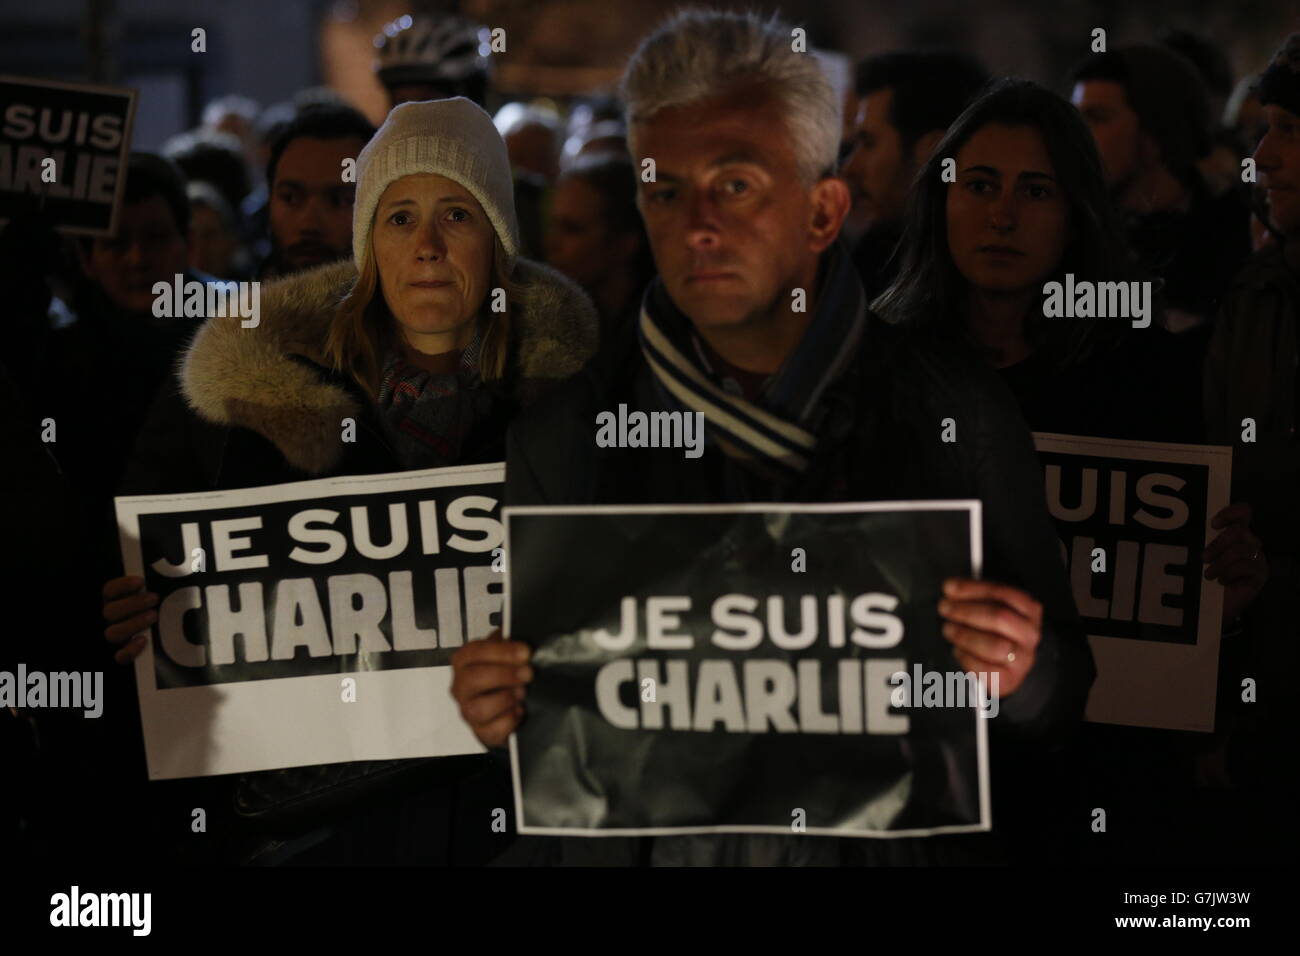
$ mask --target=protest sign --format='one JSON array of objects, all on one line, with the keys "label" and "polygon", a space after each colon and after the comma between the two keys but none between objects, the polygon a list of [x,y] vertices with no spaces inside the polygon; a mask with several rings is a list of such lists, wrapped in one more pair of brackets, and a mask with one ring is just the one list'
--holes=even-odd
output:
[{"label": "protest sign", "polygon": [[1215,513],[1228,504],[1231,460],[1230,448],[1138,442],[1038,433],[1034,439],[1044,467],[1048,508],[1057,525],[1076,603],[1090,640],[1098,673],[1085,712],[1089,721],[1145,727],[1209,732],[1213,730],[1222,608],[1222,585],[1204,580],[1200,553],[1216,533],[1208,526]]},{"label": "protest sign", "polygon": [[288,483],[258,488],[156,497],[120,497],[116,502],[125,573],[145,577],[146,589],[160,596],[149,645],[136,666],[150,777],[160,779],[339,762],[482,752],[450,695],[450,657],[457,647],[500,626],[503,566],[498,509],[505,467],[494,464]]},{"label": "protest sign", "polygon": [[978,575],[982,540],[978,501],[807,505],[525,507],[504,509],[507,540],[507,634],[534,647],[526,717],[510,742],[519,833],[589,836],[737,832],[805,833],[868,837],[902,837],[988,829],[990,822],[985,720],[979,715],[974,691],[958,706],[906,696],[896,674],[965,674],[956,666],[936,609],[945,577]]},{"label": "protest sign", "polygon": [[39,210],[42,217],[58,229],[69,234],[111,235],[123,193],[136,94],[134,90],[0,75],[0,224],[24,212]]}]

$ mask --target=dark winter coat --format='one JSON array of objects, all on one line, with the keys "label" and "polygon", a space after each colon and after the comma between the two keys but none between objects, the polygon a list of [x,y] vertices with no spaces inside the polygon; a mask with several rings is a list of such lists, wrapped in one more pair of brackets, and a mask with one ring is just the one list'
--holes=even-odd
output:
[{"label": "dark winter coat", "polygon": [[[1209,441],[1232,447],[1232,500],[1248,502],[1253,508],[1252,530],[1262,540],[1270,571],[1268,583],[1245,615],[1246,635],[1242,672],[1220,678],[1244,730],[1233,735],[1233,775],[1238,781],[1280,789],[1288,786],[1287,762],[1279,757],[1294,745],[1296,722],[1288,693],[1263,694],[1264,676],[1295,673],[1300,641],[1300,431],[1300,272],[1288,263],[1281,248],[1271,248],[1256,255],[1235,277],[1214,329],[1205,368],[1205,409]],[[1255,678],[1261,687],[1258,702],[1242,703],[1242,679]]]}]

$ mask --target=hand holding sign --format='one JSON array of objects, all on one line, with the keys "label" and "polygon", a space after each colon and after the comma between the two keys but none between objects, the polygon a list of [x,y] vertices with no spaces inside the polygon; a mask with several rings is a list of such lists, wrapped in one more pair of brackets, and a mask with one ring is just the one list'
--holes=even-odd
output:
[{"label": "hand holding sign", "polygon": [[528,663],[530,648],[522,642],[505,640],[499,628],[485,639],[469,641],[452,656],[453,677],[451,692],[459,705],[461,714],[481,743],[488,747],[503,747],[522,719],[525,686],[532,678],[533,672]]},{"label": "hand holding sign", "polygon": [[1211,527],[1222,529],[1203,552],[1202,559],[1207,565],[1203,576],[1208,580],[1216,580],[1224,586],[1223,620],[1232,621],[1254,600],[1268,579],[1268,566],[1260,541],[1250,530],[1252,511],[1250,504],[1238,503],[1223,508],[1212,518]]},{"label": "hand holding sign", "polygon": [[123,576],[106,582],[103,589],[103,618],[110,623],[103,633],[108,642],[119,647],[114,656],[116,662],[123,665],[132,663],[143,651],[148,639],[147,630],[157,619],[158,594],[143,591],[145,580],[138,576]]},{"label": "hand holding sign", "polygon": [[955,646],[954,654],[959,664],[971,672],[998,672],[1000,696],[1008,696],[1019,687],[1033,666],[1035,650],[1041,639],[1042,605],[1023,591],[993,582],[954,578],[946,581],[944,587],[945,598],[939,602],[939,612],[947,621],[943,628],[943,636]]}]

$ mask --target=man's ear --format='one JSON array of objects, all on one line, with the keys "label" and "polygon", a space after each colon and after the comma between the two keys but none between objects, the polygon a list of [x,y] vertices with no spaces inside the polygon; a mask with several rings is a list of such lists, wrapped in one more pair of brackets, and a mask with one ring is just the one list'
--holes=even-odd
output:
[{"label": "man's ear", "polygon": [[940,128],[928,132],[919,137],[915,142],[912,153],[912,161],[914,169],[920,169],[931,157],[946,133],[945,129]]},{"label": "man's ear", "polygon": [[821,179],[813,188],[811,195],[811,210],[808,228],[808,243],[811,250],[820,253],[830,246],[838,236],[851,207],[850,190],[842,178],[832,176]]}]

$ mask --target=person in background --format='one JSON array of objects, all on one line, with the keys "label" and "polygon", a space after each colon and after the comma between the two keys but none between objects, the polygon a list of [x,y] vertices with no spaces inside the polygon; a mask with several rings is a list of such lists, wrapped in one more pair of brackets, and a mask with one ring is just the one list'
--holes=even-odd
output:
[{"label": "person in background", "polygon": [[209,183],[199,181],[188,183],[187,192],[191,208],[189,263],[191,269],[220,279],[237,280],[248,278],[250,274],[248,257],[240,242],[238,223],[229,202]]},{"label": "person in background", "polygon": [[259,268],[258,279],[274,278],[348,257],[352,243],[352,207],[356,186],[343,180],[344,161],[354,160],[376,130],[362,114],[347,106],[321,106],[305,109],[282,129],[271,148],[266,177],[270,185],[269,204],[270,255]]},{"label": "person in background", "polygon": [[233,210],[240,210],[252,187],[250,174],[245,162],[241,142],[232,134],[199,129],[171,137],[162,145],[162,155],[176,164],[189,182],[206,182],[215,187]]},{"label": "person in background", "polygon": [[1231,279],[1249,255],[1248,208],[1236,190],[1214,197],[1198,167],[1211,148],[1211,123],[1206,86],[1189,60],[1162,46],[1136,45],[1091,55],[1071,72],[1071,98],[1094,133],[1111,196],[1125,216],[1126,239],[1145,272],[1162,280],[1163,322],[1175,334],[1200,329],[1185,342],[1195,362],[1202,361],[1211,323]]},{"label": "person in background", "polygon": [[584,151],[626,151],[626,137],[627,133],[622,106],[617,97],[609,93],[602,92],[579,97],[571,104],[561,159],[561,168],[565,167]]},{"label": "person in background", "polygon": [[1259,852],[1261,859],[1277,860],[1284,844],[1265,828],[1287,816],[1284,808],[1290,788],[1284,755],[1294,746],[1296,722],[1284,675],[1296,673],[1300,635],[1300,503],[1296,500],[1300,481],[1300,259],[1300,34],[1292,34],[1280,47],[1255,87],[1267,123],[1253,153],[1271,227],[1279,239],[1256,254],[1232,281],[1210,343],[1205,369],[1205,410],[1210,441],[1233,448],[1233,496],[1251,505],[1268,556],[1269,579],[1259,606],[1246,617],[1252,644],[1243,674],[1258,682],[1258,702],[1242,703],[1240,681],[1228,688],[1232,705],[1248,722],[1229,743],[1226,766],[1230,777],[1263,803],[1240,814],[1248,823],[1241,841]]},{"label": "person in background", "polygon": [[[1087,127],[1067,101],[1035,83],[1017,80],[1001,82],[960,115],[917,180],[903,241],[900,279],[874,306],[884,317],[958,350],[971,349],[997,368],[1033,431],[1151,442],[1201,443],[1204,439],[1195,409],[1199,372],[1175,347],[1174,337],[1155,324],[1134,329],[1128,317],[1085,319],[1044,317],[1044,284],[1073,274],[1077,283],[1135,281],[1118,222],[1107,200],[1101,163]],[[1023,835],[1036,842],[1077,836],[1076,849],[1127,862],[1173,860],[1188,846],[1200,853],[1231,854],[1228,828],[1205,823],[1206,794],[1196,788],[1197,755],[1212,753],[1208,735],[1087,724],[1075,749],[1055,767],[1044,765],[1040,771],[1066,787],[1075,802],[1066,817],[1035,819]],[[1208,543],[1204,574],[1225,587],[1224,622],[1230,628],[1259,595],[1267,572],[1246,508],[1237,502],[1211,517],[1218,534]],[[1096,840],[1082,823],[1092,806],[1109,807],[1112,840]],[[1224,638],[1223,673],[1235,678],[1232,637]],[[956,158],[956,182],[943,182],[941,157]]]},{"label": "person in background", "polygon": [[1268,128],[1263,108],[1259,101],[1258,90],[1259,74],[1241,78],[1227,101],[1222,120],[1223,127],[1236,133],[1242,143],[1253,151]]},{"label": "person in background", "polygon": [[269,230],[269,191],[265,176],[274,142],[298,113],[291,103],[282,102],[271,105],[259,115],[254,125],[253,163],[251,167],[255,172],[258,182],[243,202],[242,211],[243,232],[241,238],[253,261],[260,263],[269,257],[271,249]]},{"label": "person in background", "polygon": [[546,187],[552,186],[558,176],[561,126],[557,118],[547,111],[513,102],[504,105],[494,118],[494,122],[506,143],[512,166],[517,175],[524,173],[534,176]]},{"label": "person in background", "polygon": [[1236,191],[1249,207],[1249,186],[1241,180],[1241,160],[1253,147],[1247,148],[1235,129],[1225,124],[1226,105],[1234,89],[1232,66],[1224,50],[1203,37],[1186,30],[1169,30],[1160,37],[1160,44],[1186,58],[1196,69],[1206,88],[1210,126],[1210,145],[1206,154],[1196,165],[1211,197],[1218,197],[1231,190]]},{"label": "person in background", "polygon": [[623,154],[596,154],[580,155],[561,176],[553,194],[546,236],[547,262],[580,284],[594,300],[601,319],[603,344],[630,332],[640,308],[641,295],[655,271],[649,245],[637,206],[636,191],[637,178],[630,157]]},{"label": "person in background", "polygon": [[462,96],[489,110],[494,93],[491,82],[492,65],[488,29],[482,25],[455,14],[439,13],[418,13],[403,16],[386,25],[375,38],[376,58],[374,66],[377,78],[389,95],[392,107],[405,102],[431,100]]},{"label": "person in background", "polygon": [[857,109],[853,132],[846,146],[849,151],[840,174],[849,183],[854,202],[851,215],[864,230],[855,247],[854,258],[869,298],[873,298],[887,287],[898,271],[895,250],[899,241],[907,194],[918,169],[924,164],[950,124],[987,81],[988,73],[976,60],[964,54],[947,51],[893,51],[868,58],[859,65],[856,76]]},{"label": "person in background", "polygon": [[[112,499],[150,404],[202,319],[154,314],[155,284],[204,280],[187,266],[190,213],[184,178],[175,165],[155,154],[131,153],[126,166],[122,203],[113,235],[72,238],[79,275],[61,312],[53,312],[44,352],[4,358],[10,369],[15,359],[33,365],[34,384],[22,398],[25,441],[14,446],[12,467],[20,487],[39,484],[40,494],[24,494],[25,513],[13,529],[43,528],[22,550],[28,566],[7,576],[23,596],[43,606],[36,653],[22,655],[29,667],[57,662],[57,669],[102,672],[102,716],[91,721],[65,711],[35,715],[40,741],[37,756],[44,769],[37,814],[29,819],[48,858],[99,860],[149,855],[116,827],[68,827],[86,793],[99,789],[132,806],[145,779],[132,777],[126,768],[140,749],[122,743],[139,711],[132,682],[109,667],[101,642],[88,643],[98,613],[86,614],[85,599],[97,595],[100,582],[118,566],[116,525]],[[42,550],[60,552],[56,560],[43,559]]]},{"label": "person in background", "polygon": [[200,129],[233,135],[239,140],[246,166],[256,185],[261,185],[261,175],[266,163],[258,159],[258,139],[256,125],[261,110],[255,100],[241,95],[231,94],[214,99],[205,106],[202,115]]},{"label": "person in background", "polygon": [[111,511],[111,497],[124,469],[131,446],[153,398],[181,350],[199,326],[199,318],[154,315],[155,284],[201,279],[188,268],[190,213],[184,178],[175,165],[154,154],[134,153],[130,156],[117,230],[111,237],[80,237],[76,248],[84,279],[72,301],[73,320],[54,331],[46,381],[58,384],[42,404],[57,422],[56,458],[83,502],[85,526],[98,531]]}]

